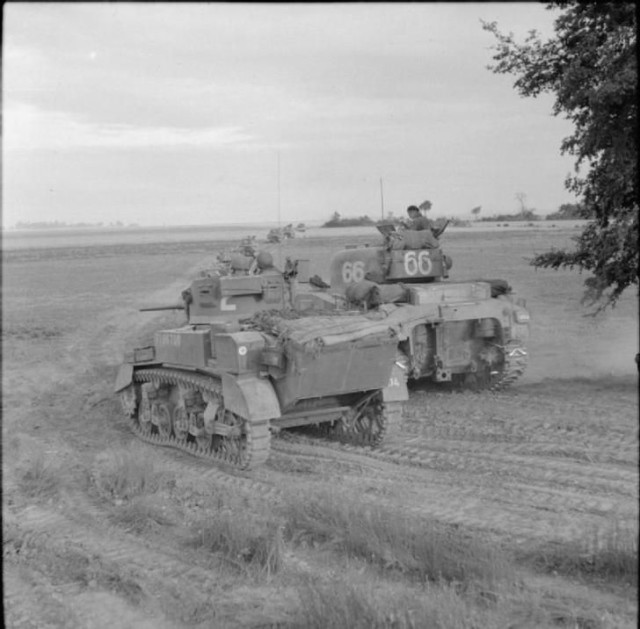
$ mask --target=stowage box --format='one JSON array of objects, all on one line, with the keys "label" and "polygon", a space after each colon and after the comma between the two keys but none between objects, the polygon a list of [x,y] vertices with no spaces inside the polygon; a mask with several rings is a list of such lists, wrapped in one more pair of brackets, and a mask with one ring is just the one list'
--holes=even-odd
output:
[{"label": "stowage box", "polygon": [[262,352],[265,346],[265,340],[261,333],[254,331],[244,331],[227,334],[215,334],[214,339],[217,366],[230,373],[235,374],[258,372],[260,368]]},{"label": "stowage box", "polygon": [[207,362],[211,357],[211,336],[209,328],[200,328],[193,326],[183,328],[164,330],[156,332],[154,338],[156,349],[156,359],[161,362],[196,367],[207,367]]}]

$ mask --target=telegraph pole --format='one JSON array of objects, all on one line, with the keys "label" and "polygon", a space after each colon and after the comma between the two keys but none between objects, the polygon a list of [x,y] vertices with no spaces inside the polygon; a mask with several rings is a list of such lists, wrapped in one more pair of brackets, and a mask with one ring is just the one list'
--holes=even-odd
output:
[{"label": "telegraph pole", "polygon": [[282,243],[283,235],[281,227],[281,185],[280,178],[281,180],[280,165],[280,153],[278,149],[277,154],[277,203],[278,225],[278,263],[281,268],[282,266]]},{"label": "telegraph pole", "polygon": [[281,199],[280,176],[280,153],[278,150],[277,155],[277,203],[278,225],[279,230],[281,226]]},{"label": "telegraph pole", "polygon": [[384,219],[384,207],[383,186],[383,181],[381,177],[380,179],[380,186],[381,206],[381,217],[383,221]]}]

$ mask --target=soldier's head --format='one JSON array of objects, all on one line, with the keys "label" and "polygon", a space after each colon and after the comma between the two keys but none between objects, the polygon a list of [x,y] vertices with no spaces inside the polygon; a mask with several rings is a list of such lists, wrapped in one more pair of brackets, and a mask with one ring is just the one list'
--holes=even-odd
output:
[{"label": "soldier's head", "polygon": [[257,266],[260,270],[264,270],[273,268],[273,257],[269,252],[265,251],[259,251],[256,257]]},{"label": "soldier's head", "polygon": [[420,216],[420,211],[418,207],[414,205],[412,205],[407,208],[407,214],[408,214],[410,218],[415,218],[419,216]]}]

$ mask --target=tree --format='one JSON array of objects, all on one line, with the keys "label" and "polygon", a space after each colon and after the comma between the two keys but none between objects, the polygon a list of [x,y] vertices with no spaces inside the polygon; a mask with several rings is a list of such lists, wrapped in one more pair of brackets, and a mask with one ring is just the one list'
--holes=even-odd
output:
[{"label": "tree", "polygon": [[477,220],[482,208],[480,207],[482,206],[475,206],[471,211],[471,213],[476,219]]},{"label": "tree", "polygon": [[526,194],[522,192],[518,192],[515,196],[520,205],[520,214],[524,214],[527,209],[526,204],[526,199],[527,195]]},{"label": "tree", "polygon": [[575,173],[567,178],[565,186],[578,197],[584,218],[592,218],[575,240],[575,250],[552,250],[536,256],[531,262],[533,266],[548,268],[575,267],[592,273],[586,280],[585,301],[598,305],[597,311],[615,305],[623,291],[639,282],[638,228],[636,16],[634,2],[593,2],[583,3],[560,1],[547,3],[547,9],[560,11],[554,25],[555,37],[543,42],[535,31],[531,31],[522,44],[516,43],[512,34],[505,35],[500,32],[496,23],[484,23],[482,27],[496,37],[494,64],[488,68],[495,73],[516,75],[514,87],[522,96],[535,97],[544,92],[555,94],[553,115],[562,114],[574,124],[574,133],[561,142],[561,152],[576,156]]}]

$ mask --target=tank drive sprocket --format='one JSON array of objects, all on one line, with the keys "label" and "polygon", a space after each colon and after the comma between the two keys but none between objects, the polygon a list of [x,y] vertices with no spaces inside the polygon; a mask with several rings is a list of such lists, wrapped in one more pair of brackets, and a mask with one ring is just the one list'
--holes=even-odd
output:
[{"label": "tank drive sprocket", "polygon": [[336,422],[318,425],[312,432],[315,436],[349,445],[374,448],[398,432],[402,416],[403,403],[397,402],[383,402],[379,391],[366,396],[343,412],[341,417]]},{"label": "tank drive sprocket", "polygon": [[528,360],[528,353],[524,345],[516,341],[511,341],[505,346],[495,347],[499,360],[495,362],[491,361],[482,364],[481,368],[474,372],[461,375],[458,381],[458,387],[463,390],[484,391],[491,391],[496,392],[505,390],[521,377],[526,368]]}]

